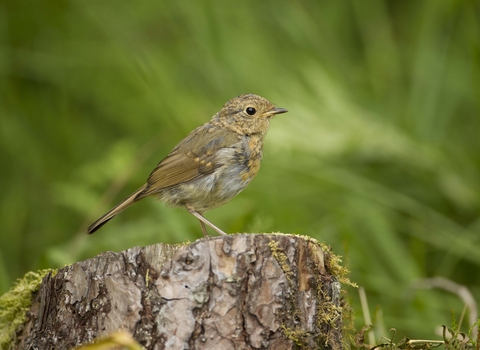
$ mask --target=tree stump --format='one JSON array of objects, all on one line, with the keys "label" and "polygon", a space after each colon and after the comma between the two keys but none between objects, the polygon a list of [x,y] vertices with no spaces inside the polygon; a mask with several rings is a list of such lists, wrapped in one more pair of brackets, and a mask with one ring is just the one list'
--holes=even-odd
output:
[{"label": "tree stump", "polygon": [[135,247],[119,253],[105,252],[94,258],[61,268],[55,276],[47,274],[35,296],[23,328],[19,332],[11,349],[70,349],[122,329],[132,334],[135,339],[147,349],[340,349],[342,345],[342,311],[340,300],[339,268],[329,252],[314,240],[306,237],[278,234],[238,234],[221,237],[204,238],[188,245],[170,245],[158,244],[146,247]]}]

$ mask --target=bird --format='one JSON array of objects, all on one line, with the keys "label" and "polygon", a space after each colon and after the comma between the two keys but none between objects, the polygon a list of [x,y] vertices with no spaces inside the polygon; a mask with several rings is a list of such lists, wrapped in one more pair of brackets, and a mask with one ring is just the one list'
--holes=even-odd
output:
[{"label": "bird", "polygon": [[227,234],[204,217],[202,213],[225,204],[242,191],[258,173],[263,153],[263,142],[269,128],[271,119],[276,115],[288,112],[286,109],[277,107],[268,100],[255,94],[244,94],[229,100],[209,121],[195,129],[179,142],[167,156],[159,162],[148,178],[146,183],[88,227],[88,233],[92,234],[114,217],[133,204],[148,196],[155,196],[169,206],[184,208],[199,220],[204,236],[208,236],[206,224],[222,236]]}]

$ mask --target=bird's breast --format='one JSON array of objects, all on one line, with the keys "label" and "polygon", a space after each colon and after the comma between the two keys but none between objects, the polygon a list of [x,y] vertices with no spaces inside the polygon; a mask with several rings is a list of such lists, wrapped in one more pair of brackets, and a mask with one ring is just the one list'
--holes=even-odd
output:
[{"label": "bird's breast", "polygon": [[240,166],[241,170],[239,173],[241,180],[248,182],[255,177],[259,170],[262,157],[263,138],[262,138],[255,135],[251,136],[245,136],[241,143],[241,147],[238,148],[237,155],[238,163]]}]

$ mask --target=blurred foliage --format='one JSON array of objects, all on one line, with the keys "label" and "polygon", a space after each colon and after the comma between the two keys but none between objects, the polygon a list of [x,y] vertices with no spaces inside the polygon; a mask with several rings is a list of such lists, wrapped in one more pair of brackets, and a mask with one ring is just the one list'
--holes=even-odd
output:
[{"label": "blurred foliage", "polygon": [[[117,251],[136,245],[192,241],[202,236],[198,221],[186,211],[165,207],[151,198],[136,204],[91,237],[85,234],[87,225],[142,184],[156,164],[191,130],[208,120],[228,99],[243,93],[256,93],[291,111],[274,119],[264,148],[265,156],[260,174],[244,192],[225,206],[205,215],[226,232],[289,232],[307,234],[332,246],[352,272],[350,279],[365,288],[377,329],[397,328],[399,336],[420,337],[431,335],[437,325],[449,323],[451,310],[463,310],[463,304],[456,296],[435,290],[412,290],[415,279],[439,275],[468,287],[479,301],[480,291],[480,18],[480,2],[464,0],[392,1],[369,0],[359,1],[200,1],[94,1],[62,0],[38,2],[8,0],[0,3],[0,196],[0,292],[5,292],[14,280],[29,270],[60,267],[110,249]],[[358,327],[364,325],[356,289],[349,289],[347,297],[356,311]],[[374,336],[388,336],[388,332],[379,330]]]}]

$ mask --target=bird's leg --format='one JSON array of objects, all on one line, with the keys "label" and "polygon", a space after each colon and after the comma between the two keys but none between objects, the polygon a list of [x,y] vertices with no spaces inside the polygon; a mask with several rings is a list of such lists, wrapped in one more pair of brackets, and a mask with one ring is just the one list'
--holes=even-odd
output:
[{"label": "bird's leg", "polygon": [[202,230],[205,236],[208,236],[206,230],[205,224],[209,226],[221,235],[227,235],[226,233],[209,221],[198,212],[193,209],[186,206],[187,210],[199,220],[201,224],[202,228]]},{"label": "bird's leg", "polygon": [[204,222],[199,219],[200,224],[202,228],[202,231],[204,235],[204,237],[207,237],[208,235],[206,227]]}]

